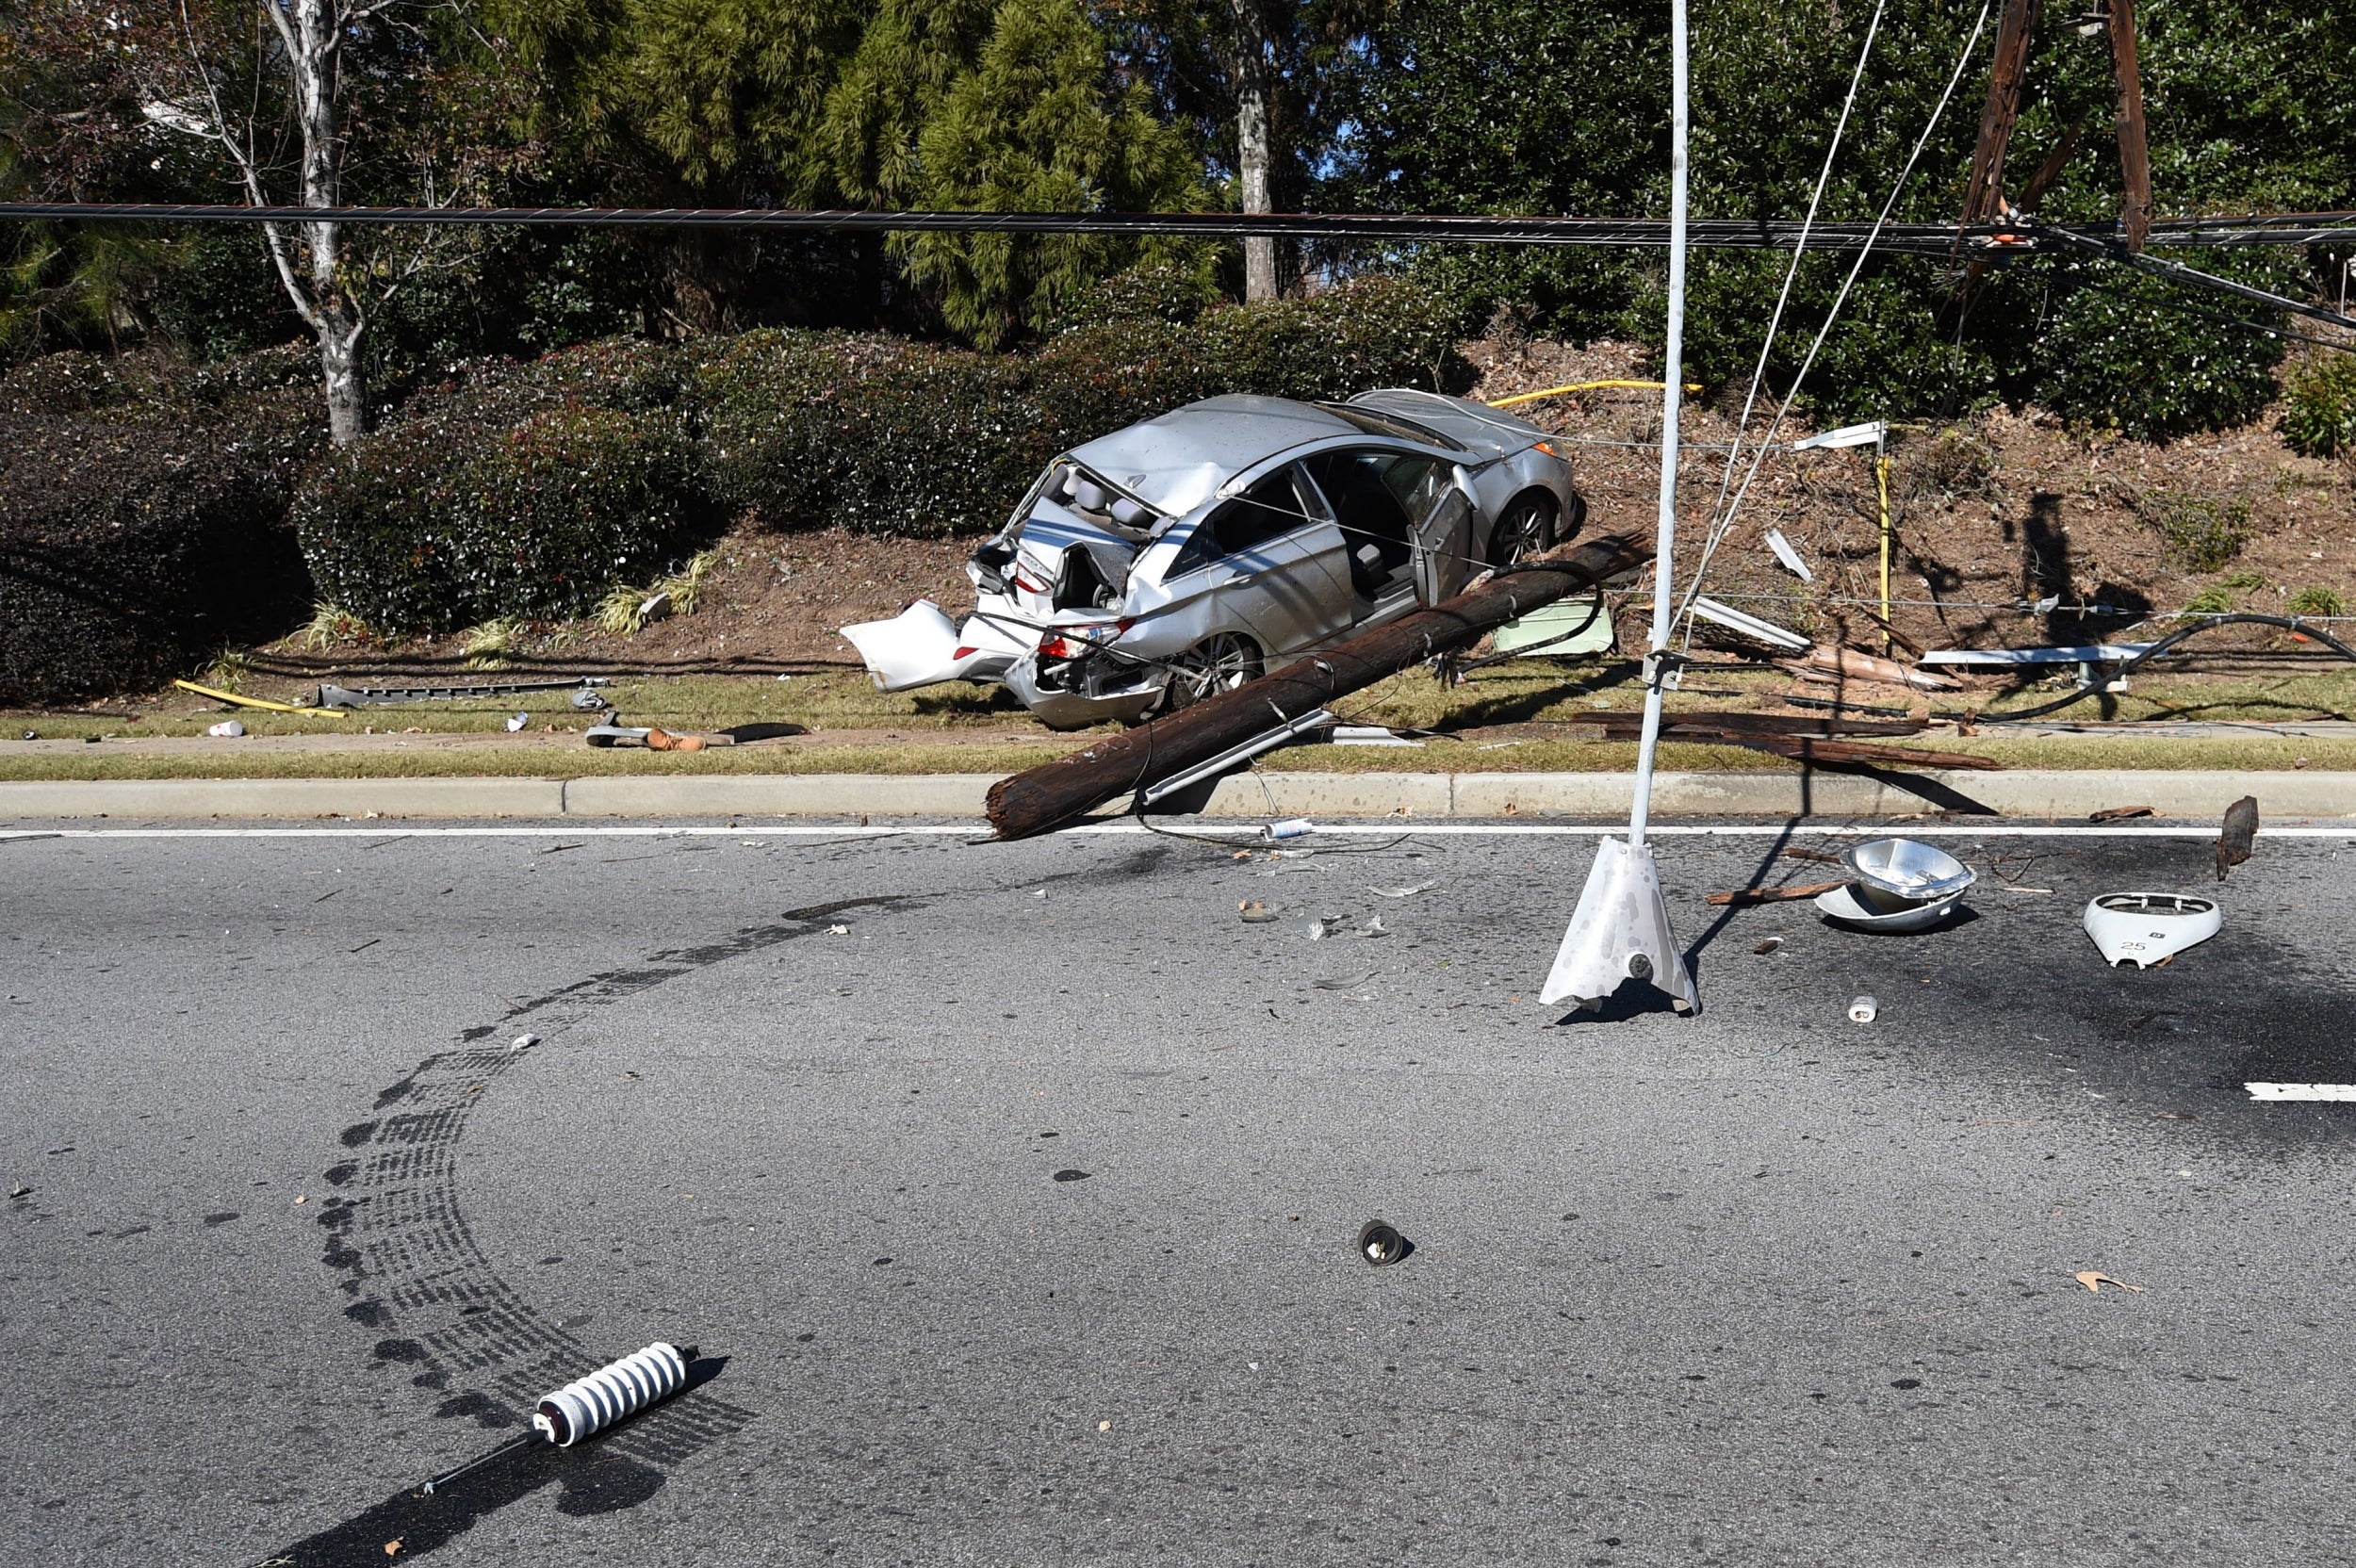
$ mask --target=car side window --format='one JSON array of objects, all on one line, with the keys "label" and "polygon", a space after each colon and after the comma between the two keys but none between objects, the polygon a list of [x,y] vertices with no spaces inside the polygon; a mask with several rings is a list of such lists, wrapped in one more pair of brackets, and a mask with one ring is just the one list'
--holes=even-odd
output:
[{"label": "car side window", "polygon": [[1220,505],[1198,524],[1171,566],[1172,576],[1208,564],[1214,560],[1253,548],[1322,518],[1322,507],[1312,508],[1296,481],[1296,467],[1289,465],[1252,484],[1244,493]]},{"label": "car side window", "polygon": [[1404,542],[1430,505],[1438,465],[1420,459],[1369,449],[1347,449],[1313,456],[1305,462],[1311,475],[1330,501],[1339,524],[1353,545],[1366,540]]},{"label": "car side window", "polygon": [[1383,476],[1386,486],[1396,498],[1408,517],[1411,527],[1420,527],[1447,488],[1448,477],[1438,463],[1427,460],[1402,457],[1392,464]]}]

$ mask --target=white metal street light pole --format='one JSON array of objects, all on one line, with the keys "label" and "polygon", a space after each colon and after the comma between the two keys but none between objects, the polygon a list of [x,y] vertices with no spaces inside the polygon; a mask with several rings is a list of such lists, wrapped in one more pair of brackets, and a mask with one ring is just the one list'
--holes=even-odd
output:
[{"label": "white metal street light pole", "polygon": [[1650,850],[1645,839],[1664,690],[1675,665],[1668,651],[1674,616],[1672,588],[1682,370],[1681,362],[1687,246],[1687,175],[1690,119],[1686,0],[1672,0],[1672,198],[1661,447],[1654,595],[1649,650],[1644,662],[1646,691],[1628,838],[1603,841],[1541,997],[1548,1003],[1570,998],[1582,1007],[1596,1006],[1628,978],[1653,982],[1683,1011],[1698,1011],[1699,998],[1681,952],[1677,948]]}]

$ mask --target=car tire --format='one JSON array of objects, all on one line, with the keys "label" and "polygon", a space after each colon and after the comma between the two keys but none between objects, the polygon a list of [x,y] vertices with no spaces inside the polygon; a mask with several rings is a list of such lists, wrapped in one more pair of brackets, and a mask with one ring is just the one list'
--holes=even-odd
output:
[{"label": "car tire", "polygon": [[1515,498],[1504,511],[1491,533],[1488,553],[1490,565],[1499,568],[1510,567],[1525,557],[1542,553],[1555,542],[1555,508],[1552,498],[1543,491],[1530,491]]},{"label": "car tire", "polygon": [[1170,678],[1158,710],[1171,713],[1224,691],[1233,690],[1259,678],[1265,669],[1260,648],[1250,639],[1235,632],[1216,633],[1168,662]]}]

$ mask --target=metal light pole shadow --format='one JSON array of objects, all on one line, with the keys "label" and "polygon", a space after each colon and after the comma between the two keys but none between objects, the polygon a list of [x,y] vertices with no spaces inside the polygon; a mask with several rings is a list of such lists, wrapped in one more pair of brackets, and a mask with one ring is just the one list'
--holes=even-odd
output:
[{"label": "metal light pole shadow", "polygon": [[1677,942],[1645,832],[1663,697],[1680,662],[1668,648],[1673,618],[1672,574],[1682,369],[1681,359],[1687,243],[1687,173],[1690,122],[1686,0],[1673,0],[1672,207],[1663,395],[1662,438],[1653,611],[1649,648],[1644,666],[1646,693],[1629,832],[1626,841],[1604,839],[1543,991],[1542,1002],[1573,999],[1580,1008],[1596,1007],[1628,978],[1647,981],[1668,994],[1679,1012],[1698,1013],[1698,992]]}]

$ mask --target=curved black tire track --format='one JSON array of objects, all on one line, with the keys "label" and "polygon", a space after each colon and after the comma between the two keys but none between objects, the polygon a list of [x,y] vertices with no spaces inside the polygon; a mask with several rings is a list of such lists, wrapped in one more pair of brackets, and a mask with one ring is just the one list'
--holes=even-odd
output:
[{"label": "curved black tire track", "polygon": [[[777,923],[742,929],[721,942],[655,953],[637,967],[604,972],[521,1003],[496,1022],[466,1029],[460,1046],[430,1055],[375,1097],[373,1119],[344,1129],[341,1143],[357,1153],[324,1172],[333,1188],[317,1221],[329,1233],[322,1261],[345,1276],[346,1316],[379,1334],[373,1355],[382,1364],[411,1368],[414,1387],[454,1392],[437,1413],[470,1416],[483,1428],[519,1428],[542,1395],[637,1347],[594,1351],[535,1310],[484,1256],[466,1224],[460,1199],[456,1152],[470,1115],[503,1075],[537,1052],[514,1052],[506,1036],[523,1019],[552,1037],[593,1012],[707,967],[825,931],[830,917],[855,908],[904,909],[927,901],[889,895],[841,900],[786,912]],[[399,1539],[403,1560],[447,1543],[489,1512],[554,1480],[564,1485],[564,1511],[581,1513],[636,1506],[661,1488],[668,1466],[741,1429],[757,1413],[694,1391],[690,1390],[577,1450],[535,1446],[500,1458],[431,1495],[409,1490],[264,1560],[256,1568],[314,1568],[385,1560],[385,1544]]]}]

